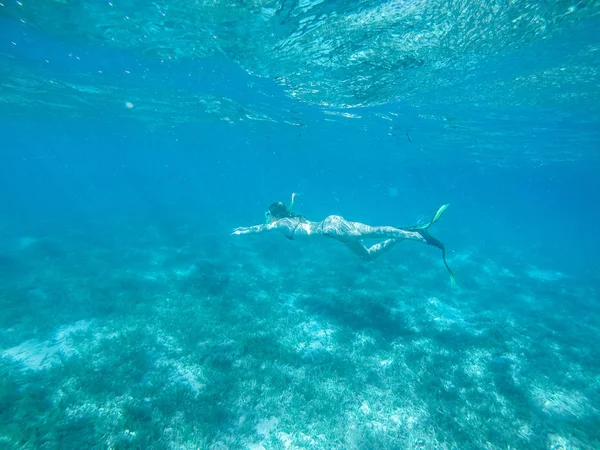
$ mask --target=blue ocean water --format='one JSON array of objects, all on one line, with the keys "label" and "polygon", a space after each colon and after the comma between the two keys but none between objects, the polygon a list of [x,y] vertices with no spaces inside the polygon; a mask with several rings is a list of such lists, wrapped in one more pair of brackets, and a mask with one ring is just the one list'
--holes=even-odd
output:
[{"label": "blue ocean water", "polygon": [[[60,0],[0,1],[0,448],[97,449],[600,449],[599,272],[600,2],[468,1],[215,1],[171,2]],[[442,203],[451,205],[430,233],[443,242],[457,283],[451,284],[437,248],[406,241],[373,262],[362,261],[336,240],[320,238],[287,240],[276,232],[232,237],[234,228],[259,224],[272,201],[288,203],[293,192],[299,193],[293,210],[316,222],[332,214],[370,225],[408,226],[428,221]]]}]

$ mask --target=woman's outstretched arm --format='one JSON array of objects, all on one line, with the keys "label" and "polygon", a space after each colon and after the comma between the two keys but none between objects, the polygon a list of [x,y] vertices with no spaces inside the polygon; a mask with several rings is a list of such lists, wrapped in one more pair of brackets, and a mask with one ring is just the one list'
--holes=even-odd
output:
[{"label": "woman's outstretched arm", "polygon": [[268,224],[263,224],[247,227],[239,227],[235,229],[232,233],[232,235],[253,234],[258,233],[275,230],[277,227],[277,223],[272,223]]}]

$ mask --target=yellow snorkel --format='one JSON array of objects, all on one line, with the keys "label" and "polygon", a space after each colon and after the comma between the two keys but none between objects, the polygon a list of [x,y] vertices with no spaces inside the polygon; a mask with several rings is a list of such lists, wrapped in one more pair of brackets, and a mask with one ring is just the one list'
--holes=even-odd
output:
[{"label": "yellow snorkel", "polygon": [[295,198],[297,195],[296,193],[292,193],[291,200],[291,201],[288,207],[288,211],[291,211],[294,205],[295,199]]}]

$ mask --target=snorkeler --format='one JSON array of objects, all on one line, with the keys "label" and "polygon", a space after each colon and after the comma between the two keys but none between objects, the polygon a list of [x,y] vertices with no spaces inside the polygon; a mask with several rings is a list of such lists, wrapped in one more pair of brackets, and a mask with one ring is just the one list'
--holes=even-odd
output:
[{"label": "snorkeler", "polygon": [[[292,194],[292,201],[287,207],[281,202],[272,203],[265,214],[266,223],[249,227],[237,227],[232,234],[237,235],[266,232],[267,231],[278,231],[291,240],[304,237],[317,236],[324,236],[333,238],[343,243],[352,251],[364,260],[371,261],[392,249],[398,243],[404,240],[412,240],[434,246],[441,249],[443,261],[450,275],[452,283],[454,280],[454,276],[445,259],[445,247],[440,241],[429,234],[427,229],[437,222],[449,205],[445,204],[439,208],[430,222],[406,228],[397,228],[390,226],[371,226],[356,222],[350,222],[339,216],[331,215],[319,222],[313,222],[300,215],[293,213],[292,210],[296,194]],[[380,238],[384,240],[369,247],[362,241],[369,238]]]}]

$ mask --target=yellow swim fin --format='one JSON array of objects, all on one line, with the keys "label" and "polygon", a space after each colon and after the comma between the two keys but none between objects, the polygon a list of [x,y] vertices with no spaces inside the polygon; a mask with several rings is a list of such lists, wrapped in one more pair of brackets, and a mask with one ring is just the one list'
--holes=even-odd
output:
[{"label": "yellow swim fin", "polygon": [[445,211],[449,206],[449,204],[443,204],[437,211],[430,222],[420,225],[413,226],[405,229],[411,231],[425,230],[432,226],[434,223],[438,221]]}]

